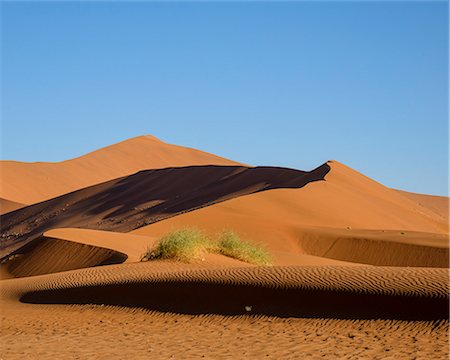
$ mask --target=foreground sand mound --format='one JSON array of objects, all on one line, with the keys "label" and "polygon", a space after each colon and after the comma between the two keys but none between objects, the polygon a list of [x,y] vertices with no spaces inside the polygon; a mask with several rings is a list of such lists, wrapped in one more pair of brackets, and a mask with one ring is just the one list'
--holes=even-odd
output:
[{"label": "foreground sand mound", "polygon": [[195,314],[215,314],[236,315],[249,313],[293,317],[322,317],[371,319],[375,318],[420,320],[443,319],[448,318],[448,270],[419,268],[357,267],[265,267],[209,268],[195,270],[191,265],[187,270],[168,268],[165,263],[160,267],[153,262],[83,269],[65,273],[46,275],[38,278],[3,281],[2,293],[5,298],[20,297],[21,301],[29,303],[62,304],[98,304],[131,307],[141,307],[156,311]]},{"label": "foreground sand mound", "polygon": [[312,182],[323,180],[329,169],[328,164],[323,165],[309,172],[283,168],[269,167],[259,167],[251,168],[240,166],[197,166],[143,171],[133,175],[96,185],[9,213],[1,217],[2,227],[2,236],[0,257],[3,258],[15,250],[37,238],[49,229],[63,227],[79,227],[102,230],[129,231],[148,224],[189,211],[240,196],[267,190],[281,188],[300,188]]},{"label": "foreground sand mound", "polygon": [[196,165],[240,165],[239,163],[197,150],[165,143],[152,136],[148,135],[134,138],[103,148],[77,158],[56,163],[42,162],[30,163],[11,161],[0,161],[1,184],[0,196],[19,203],[30,204],[40,202],[73,191],[109,180],[135,173],[141,170]]}]

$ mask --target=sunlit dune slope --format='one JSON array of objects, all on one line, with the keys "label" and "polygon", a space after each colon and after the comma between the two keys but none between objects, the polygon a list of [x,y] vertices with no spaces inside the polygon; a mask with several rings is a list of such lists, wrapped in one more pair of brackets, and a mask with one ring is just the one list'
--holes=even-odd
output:
[{"label": "sunlit dune slope", "polygon": [[141,170],[196,165],[238,165],[239,163],[194,149],[165,143],[152,136],[148,135],[134,138],[103,148],[74,159],[55,163],[45,162],[28,163],[13,161],[1,161],[1,182],[0,197],[24,204],[31,204],[50,199],[63,194],[109,180],[129,175]]},{"label": "sunlit dune slope", "polygon": [[[166,232],[180,227],[195,226],[212,234],[225,229],[233,229],[249,240],[265,244],[278,259],[292,259],[294,254],[306,254],[343,260],[382,265],[435,266],[446,266],[448,262],[447,220],[394,191],[337,162],[328,162],[332,170],[326,175],[326,181],[311,183],[301,189],[278,189],[240,197],[168,219],[137,229],[133,233],[160,236]],[[311,239],[320,239],[312,246]]]},{"label": "sunlit dune slope", "polygon": [[6,256],[16,249],[37,238],[47,230],[63,227],[75,227],[126,232],[163,219],[243,195],[279,188],[301,188],[312,182],[323,180],[329,169],[328,164],[323,165],[309,172],[283,168],[269,167],[260,167],[250,168],[242,166],[196,166],[143,171],[130,176],[113,180],[74,192],[6,214],[2,218],[1,253],[0,257]]}]

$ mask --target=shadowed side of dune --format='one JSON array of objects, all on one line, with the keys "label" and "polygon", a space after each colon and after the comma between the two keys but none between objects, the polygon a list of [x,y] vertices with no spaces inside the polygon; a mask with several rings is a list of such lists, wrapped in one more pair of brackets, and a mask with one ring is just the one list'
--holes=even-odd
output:
[{"label": "shadowed side of dune", "polygon": [[126,232],[180,214],[237,197],[271,189],[284,188],[301,188],[311,182],[323,180],[330,169],[328,163],[308,172],[278,167],[258,167],[252,168],[240,166],[194,166],[143,171],[127,177],[117,179],[74,192],[6,214],[0,218],[2,230],[0,246],[0,257],[4,258],[25,244],[37,238],[50,229],[66,227],[79,227],[91,229]]},{"label": "shadowed side of dune", "polygon": [[58,239],[43,237],[42,239],[22,249],[21,253],[15,255],[0,265],[5,270],[1,273],[10,275],[12,277],[22,277],[46,274],[102,265],[114,264],[118,264],[123,262],[127,259],[127,255],[120,252],[105,248]]},{"label": "shadowed side of dune", "polygon": [[22,297],[22,301],[28,303],[55,304],[90,304],[145,308],[154,311],[190,314],[215,314],[232,315],[253,314],[286,317],[361,319],[388,319],[427,320],[444,319],[448,317],[448,303],[446,299],[439,299],[400,295],[392,296],[373,294],[360,294],[322,290],[300,289],[287,289],[235,284],[219,284],[202,281],[160,281],[149,283],[126,283],[98,286],[90,286],[32,292]]}]

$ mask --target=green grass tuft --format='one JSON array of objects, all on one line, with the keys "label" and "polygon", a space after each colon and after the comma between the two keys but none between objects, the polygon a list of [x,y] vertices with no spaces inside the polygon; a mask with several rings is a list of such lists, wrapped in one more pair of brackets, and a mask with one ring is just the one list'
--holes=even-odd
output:
[{"label": "green grass tuft", "polygon": [[264,249],[258,246],[249,243],[241,239],[237,234],[232,231],[225,231],[219,235],[218,252],[222,254],[239,260],[257,265],[271,265],[272,260],[268,252]]}]

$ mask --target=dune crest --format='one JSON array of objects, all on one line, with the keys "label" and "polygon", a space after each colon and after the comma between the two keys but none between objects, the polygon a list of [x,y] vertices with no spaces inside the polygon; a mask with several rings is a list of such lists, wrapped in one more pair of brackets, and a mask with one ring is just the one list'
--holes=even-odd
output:
[{"label": "dune crest", "polygon": [[0,197],[24,204],[31,204],[43,201],[102,182],[132,174],[142,170],[195,165],[240,165],[239,163],[211,154],[194,149],[170,144],[164,142],[151,135],[145,135],[126,140],[106,147],[76,158],[60,162],[39,162],[31,163],[12,161],[0,161],[2,186],[0,190]]}]

